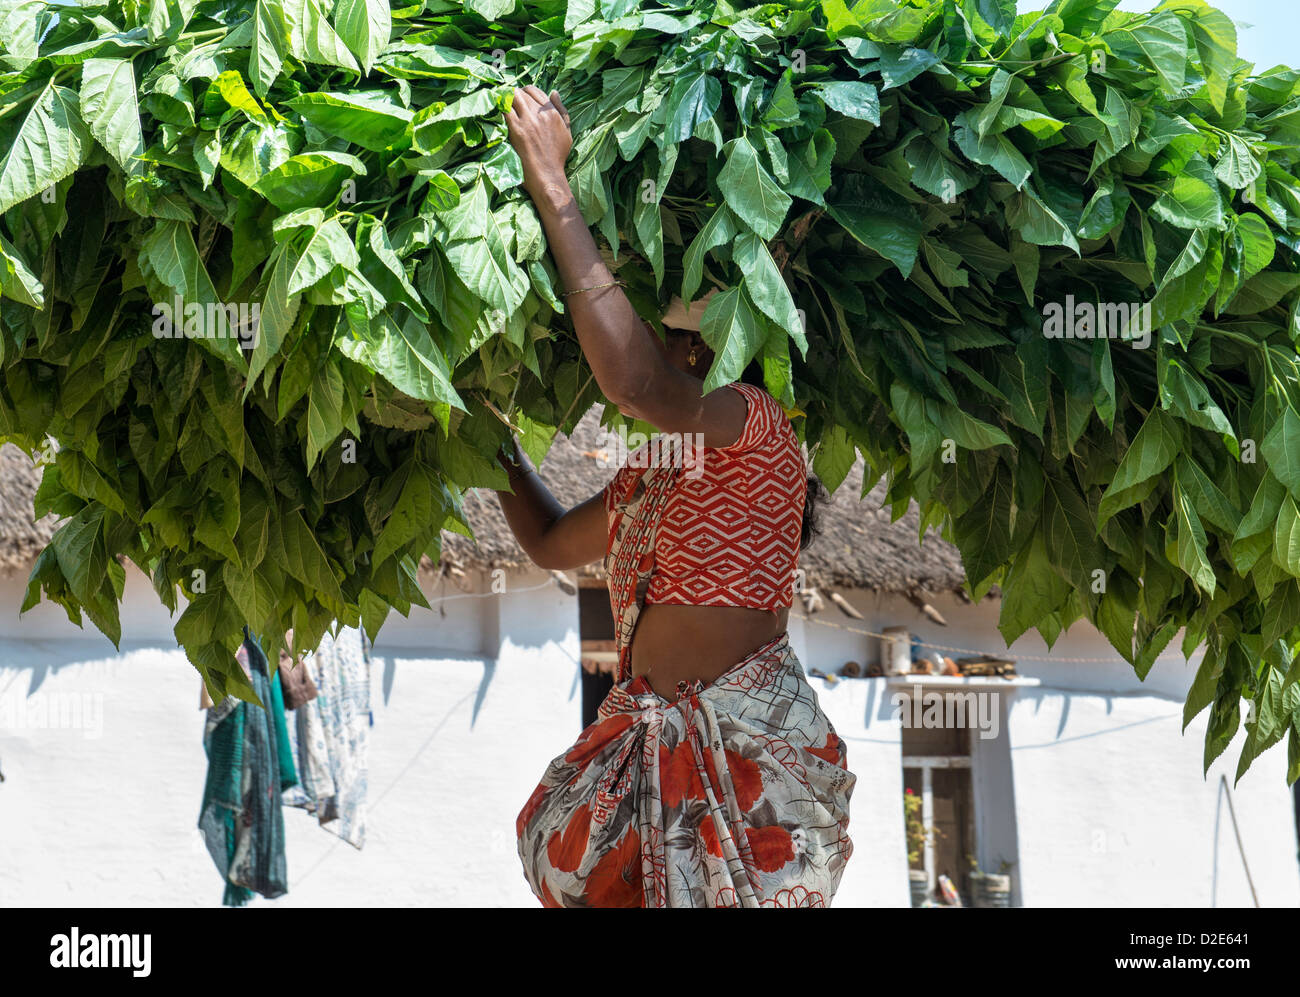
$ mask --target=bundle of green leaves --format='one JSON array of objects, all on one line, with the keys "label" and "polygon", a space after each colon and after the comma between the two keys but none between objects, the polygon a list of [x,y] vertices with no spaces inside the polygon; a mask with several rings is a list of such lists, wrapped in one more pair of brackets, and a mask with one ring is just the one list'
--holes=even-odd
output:
[{"label": "bundle of green leaves", "polygon": [[502,117],[517,84],[559,89],[572,113],[570,176],[579,205],[642,314],[654,320],[672,293],[691,300],[715,286],[702,331],[718,356],[705,388],[727,384],[757,360],[769,390],[792,410],[820,477],[836,489],[860,451],[899,515],[911,499],[961,550],[974,596],[999,586],[1005,640],[1037,628],[1050,644],[1074,620],[1091,620],[1143,677],[1181,629],[1185,654],[1205,645],[1184,723],[1209,706],[1206,767],[1239,730],[1242,698],[1251,701],[1238,777],[1262,749],[1288,738],[1290,781],[1300,772],[1300,374],[1296,344],[1300,333],[1300,73],[1239,61],[1232,22],[1200,0],[1168,0],[1146,14],[1115,12],[1115,0],[1056,0],[1046,11],[1016,16],[1014,0],[834,0],[736,7],[723,0],[255,0],[0,0],[0,368],[0,433],[46,463],[37,509],[67,517],[33,570],[26,606],[46,596],[116,639],[126,557],[148,573],[168,607],[187,601],[174,632],[213,694],[252,695],[232,657],[246,624],[275,652],[285,629],[310,648],[335,620],[377,633],[388,612],[424,603],[416,577],[420,556],[438,557],[441,529],[469,532],[461,504],[465,488],[506,484],[493,453],[513,428],[535,461],[601,397],[576,343]]}]

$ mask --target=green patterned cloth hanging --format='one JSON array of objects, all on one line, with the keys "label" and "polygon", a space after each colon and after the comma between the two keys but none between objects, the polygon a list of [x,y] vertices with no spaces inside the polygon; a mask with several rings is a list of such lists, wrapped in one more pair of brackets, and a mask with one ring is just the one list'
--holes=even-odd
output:
[{"label": "green patterned cloth hanging", "polygon": [[260,702],[269,704],[269,710],[229,697],[208,711],[203,741],[209,764],[198,825],[213,860],[226,882],[222,903],[228,906],[245,906],[257,892],[271,900],[288,892],[281,791],[297,782],[289,750],[279,678],[270,678],[267,660],[257,641],[246,632],[244,644],[237,655]]},{"label": "green patterned cloth hanging", "polygon": [[279,668],[271,680],[271,709],[275,732],[278,765],[280,776],[280,788],[282,792],[298,785],[298,778],[294,763],[287,724],[281,674]]}]

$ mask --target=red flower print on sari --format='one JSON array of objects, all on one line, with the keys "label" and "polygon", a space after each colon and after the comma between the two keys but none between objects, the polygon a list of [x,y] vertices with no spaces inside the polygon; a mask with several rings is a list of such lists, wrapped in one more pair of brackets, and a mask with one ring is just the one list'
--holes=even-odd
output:
[{"label": "red flower print on sari", "polygon": [[524,829],[532,820],[546,802],[549,788],[543,783],[534,790],[517,818],[516,827],[518,836],[522,836]]},{"label": "red flower print on sari", "polygon": [[633,718],[624,713],[610,716],[586,728],[575,744],[564,756],[566,762],[579,764],[584,769],[587,762],[610,742],[633,724]]},{"label": "red flower print on sari", "polygon": [[764,872],[776,872],[794,859],[794,850],[791,834],[779,825],[758,828],[746,828],[746,837],[757,868]]},{"label": "red flower print on sari", "polygon": [[742,813],[748,813],[762,796],[763,784],[760,765],[730,749],[725,749],[725,756],[735,792],[737,802]]},{"label": "red flower print on sari", "polygon": [[577,870],[588,847],[591,809],[588,804],[583,804],[574,811],[562,832],[558,832],[552,836],[547,845],[547,856],[550,863],[555,869],[565,872],[572,872]]},{"label": "red flower print on sari", "polygon": [[807,751],[823,760],[842,767],[844,763],[843,758],[845,753],[843,749],[843,743],[833,731],[827,734],[826,743],[821,747],[808,747]]},{"label": "red flower print on sari", "polygon": [[[742,813],[748,813],[761,798],[763,790],[761,770],[758,764],[728,747],[724,752],[725,763],[730,774],[738,805]],[[710,786],[722,786],[722,781],[715,765],[713,752],[706,750],[703,755],[705,773]],[[697,798],[704,799],[701,786],[701,795]]]},{"label": "red flower print on sari", "polygon": [[672,749],[660,744],[661,790],[663,806],[667,809],[676,809],[686,800],[705,800],[704,788],[690,742],[685,740]]},{"label": "red flower print on sari", "polygon": [[588,902],[593,906],[602,908],[639,907],[643,904],[643,890],[641,882],[641,858],[640,839],[635,829],[629,827],[617,847],[608,849],[597,862],[586,881]]},{"label": "red flower print on sari", "polygon": [[722,852],[714,818],[711,814],[706,814],[699,824],[699,833],[707,852],[716,857],[722,858]]}]

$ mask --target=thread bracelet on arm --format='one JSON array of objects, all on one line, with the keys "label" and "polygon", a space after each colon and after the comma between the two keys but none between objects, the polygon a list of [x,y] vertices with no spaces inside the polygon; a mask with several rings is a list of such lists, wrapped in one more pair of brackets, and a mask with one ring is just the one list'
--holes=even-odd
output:
[{"label": "thread bracelet on arm", "polygon": [[619,286],[626,287],[626,283],[620,279],[616,279],[608,282],[587,287],[578,288],[562,292],[561,297],[567,297],[574,294],[586,292],[613,286]]}]

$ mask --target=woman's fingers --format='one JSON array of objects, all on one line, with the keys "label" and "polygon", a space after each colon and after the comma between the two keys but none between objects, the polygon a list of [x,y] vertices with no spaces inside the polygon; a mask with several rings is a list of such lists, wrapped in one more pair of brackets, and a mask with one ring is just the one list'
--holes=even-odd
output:
[{"label": "woman's fingers", "polygon": [[567,109],[563,103],[557,90],[553,90],[550,95],[549,99],[552,104],[558,109],[565,121],[566,125],[569,123],[570,115]]},{"label": "woman's fingers", "polygon": [[567,128],[570,120],[570,114],[560,98],[558,91],[552,91],[549,96],[536,86],[531,84],[515,90],[515,102],[512,109],[516,114],[516,122],[530,112],[538,113],[550,107],[558,111]]},{"label": "woman's fingers", "polygon": [[520,88],[515,90],[511,110],[514,114],[516,123],[522,122],[528,119],[535,118],[541,106],[537,102],[536,97],[525,89]]},{"label": "woman's fingers", "polygon": [[507,127],[507,135],[513,146],[523,140],[523,134],[524,130],[521,116],[517,107],[513,107],[505,112],[503,116]]}]

